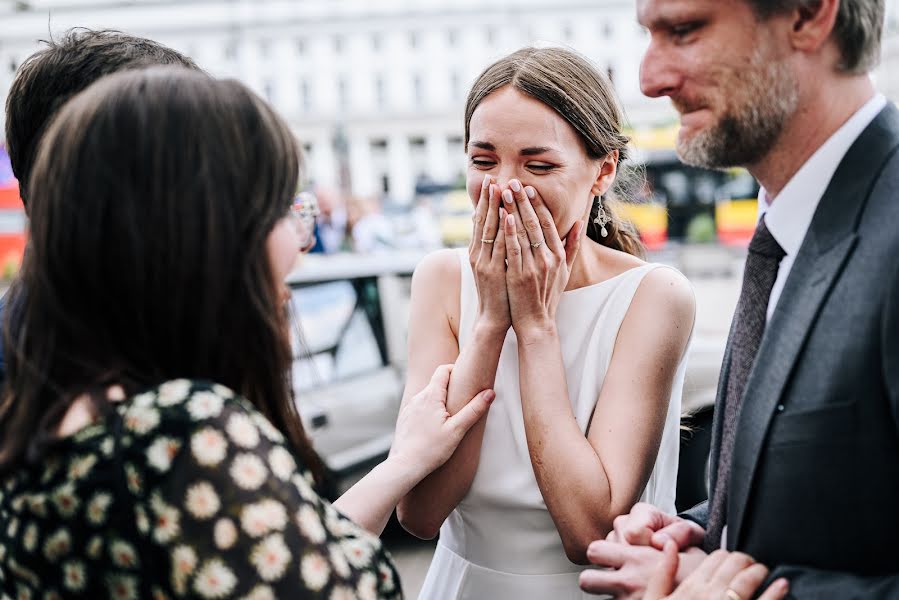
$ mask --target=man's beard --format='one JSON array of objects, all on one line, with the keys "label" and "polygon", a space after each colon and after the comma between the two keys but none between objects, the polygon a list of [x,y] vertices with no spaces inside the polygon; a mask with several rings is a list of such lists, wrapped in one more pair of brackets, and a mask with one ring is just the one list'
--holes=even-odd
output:
[{"label": "man's beard", "polygon": [[[697,133],[688,139],[677,138],[677,152],[682,161],[688,164],[708,168],[720,168],[751,165],[760,161],[771,149],[780,136],[786,122],[795,113],[798,102],[798,94],[795,78],[788,65],[776,60],[768,60],[757,51],[752,58],[749,71],[741,73],[734,71],[719,79],[719,91],[729,96],[728,109],[716,124]],[[681,113],[690,112],[691,106],[700,107],[704,104],[675,100],[675,105]]]}]

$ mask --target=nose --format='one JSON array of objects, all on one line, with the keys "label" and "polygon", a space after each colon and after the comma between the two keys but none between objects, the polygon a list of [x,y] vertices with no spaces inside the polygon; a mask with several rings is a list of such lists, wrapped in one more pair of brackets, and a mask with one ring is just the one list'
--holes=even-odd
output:
[{"label": "nose", "polygon": [[673,59],[672,52],[664,52],[655,42],[651,42],[646,51],[640,65],[640,85],[642,93],[648,97],[654,98],[673,95],[681,84],[681,75],[677,62]]}]

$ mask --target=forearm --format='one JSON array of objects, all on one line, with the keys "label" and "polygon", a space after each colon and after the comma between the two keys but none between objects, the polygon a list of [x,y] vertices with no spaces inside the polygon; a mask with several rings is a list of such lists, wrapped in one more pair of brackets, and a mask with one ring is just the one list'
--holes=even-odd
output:
[{"label": "forearm", "polygon": [[[468,432],[450,459],[442,466],[426,477],[401,500],[399,508],[401,522],[413,534],[427,538],[434,536],[442,523],[467,493],[477,469],[486,420],[482,420]],[[478,324],[473,330],[471,342],[462,350],[454,366],[448,391],[447,408],[451,415],[457,413],[477,394],[494,386],[498,361],[507,332],[491,326]]]},{"label": "forearm", "polygon": [[575,562],[586,562],[586,548],[592,540],[605,538],[616,515],[610,483],[600,458],[580,429],[571,408],[560,348],[555,330],[548,330],[543,334],[519,339],[520,382],[522,406],[528,445],[535,476],[551,515],[558,529],[569,558]]},{"label": "forearm", "polygon": [[404,464],[395,458],[391,457],[378,465],[333,503],[336,508],[354,522],[376,535],[380,535],[401,498],[407,494],[425,475],[413,465]]}]

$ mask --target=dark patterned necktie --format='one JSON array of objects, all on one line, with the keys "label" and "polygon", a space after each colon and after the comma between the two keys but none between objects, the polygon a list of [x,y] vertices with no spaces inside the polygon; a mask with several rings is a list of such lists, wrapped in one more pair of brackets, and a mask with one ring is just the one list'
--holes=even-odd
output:
[{"label": "dark patterned necktie", "polygon": [[779,264],[786,254],[768,230],[763,217],[760,221],[749,245],[741,292],[735,315],[736,323],[731,342],[731,355],[724,401],[724,417],[718,461],[716,486],[711,495],[709,517],[704,547],[707,553],[720,548],[722,532],[726,519],[728,490],[738,417],[745,387],[756,357],[765,328],[769,298],[777,276]]}]

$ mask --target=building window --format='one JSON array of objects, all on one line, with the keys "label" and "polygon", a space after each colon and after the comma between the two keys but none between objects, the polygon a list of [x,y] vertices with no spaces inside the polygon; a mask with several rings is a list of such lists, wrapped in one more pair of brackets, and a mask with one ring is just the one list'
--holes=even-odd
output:
[{"label": "building window", "polygon": [[371,39],[372,49],[376,52],[380,52],[382,48],[382,37],[380,33],[373,33]]},{"label": "building window", "polygon": [[264,95],[268,102],[274,104],[275,102],[275,86],[273,80],[266,80],[263,85]]},{"label": "building window", "polygon": [[340,77],[338,80],[338,87],[337,91],[338,97],[338,106],[341,111],[346,111],[349,106],[349,96],[348,83],[345,77]]},{"label": "building window", "polygon": [[300,90],[301,104],[305,113],[311,112],[312,106],[312,102],[310,85],[308,81],[304,79],[301,82]]},{"label": "building window", "polygon": [[615,81],[614,76],[614,69],[610,64],[607,68],[607,75],[610,82],[614,85]]},{"label": "building window", "polygon": [[567,42],[571,42],[574,36],[573,31],[572,25],[569,23],[564,23],[563,28],[562,35],[564,40]]},{"label": "building window", "polygon": [[606,21],[603,28],[603,34],[606,39],[612,38],[614,34],[614,26],[610,21]]},{"label": "building window", "polygon": [[230,61],[236,60],[238,55],[238,44],[236,40],[231,40],[226,44],[225,49],[225,58]]},{"label": "building window", "polygon": [[415,153],[423,152],[426,142],[424,137],[418,136],[414,136],[409,138],[410,149]]},{"label": "building window", "polygon": [[462,94],[461,85],[461,80],[460,76],[458,72],[453,71],[450,76],[450,90],[451,98],[457,99],[461,98]]},{"label": "building window", "polygon": [[415,106],[421,107],[424,103],[424,95],[423,82],[421,76],[417,74],[413,76],[413,94]]},{"label": "building window", "polygon": [[447,40],[449,47],[453,47],[457,46],[459,37],[458,30],[454,29],[449,29],[447,33]]},{"label": "building window", "polygon": [[370,140],[370,148],[374,151],[386,152],[388,143],[386,139],[380,138],[377,138]]},{"label": "building window", "polygon": [[266,59],[270,57],[271,46],[269,40],[260,40],[259,45],[259,52],[261,58]]},{"label": "building window", "polygon": [[495,27],[488,27],[486,30],[486,42],[488,46],[493,46],[496,42],[497,33]]},{"label": "building window", "polygon": [[306,40],[303,38],[298,38],[296,41],[296,47],[298,54],[302,55],[306,53],[307,48],[306,44]]},{"label": "building window", "polygon": [[343,36],[338,35],[333,38],[333,44],[335,53],[340,54],[343,52],[344,46],[344,41]]},{"label": "building window", "polygon": [[385,81],[382,75],[378,75],[375,80],[375,96],[377,108],[382,109],[386,108],[387,101]]},{"label": "building window", "polygon": [[419,45],[420,39],[420,35],[416,32],[410,32],[409,39],[410,47],[413,49],[417,49]]}]

